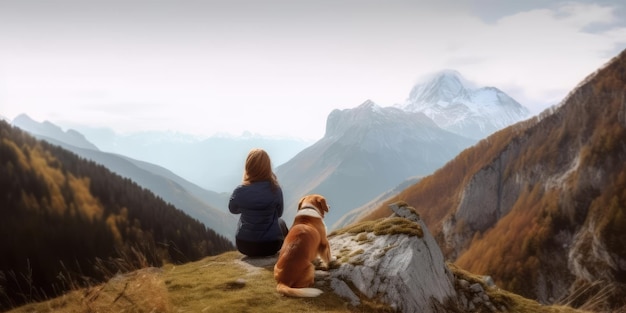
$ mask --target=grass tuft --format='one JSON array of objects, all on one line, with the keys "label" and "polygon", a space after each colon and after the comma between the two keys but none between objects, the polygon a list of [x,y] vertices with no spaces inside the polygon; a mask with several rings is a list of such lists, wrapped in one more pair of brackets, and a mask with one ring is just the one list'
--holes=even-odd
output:
[{"label": "grass tuft", "polygon": [[419,224],[402,217],[391,217],[372,221],[366,221],[354,224],[332,232],[329,236],[341,235],[346,233],[353,234],[359,234],[359,238],[367,238],[365,237],[361,237],[360,233],[371,232],[378,236],[385,235],[406,234],[404,235],[412,236],[423,237],[423,231]]}]

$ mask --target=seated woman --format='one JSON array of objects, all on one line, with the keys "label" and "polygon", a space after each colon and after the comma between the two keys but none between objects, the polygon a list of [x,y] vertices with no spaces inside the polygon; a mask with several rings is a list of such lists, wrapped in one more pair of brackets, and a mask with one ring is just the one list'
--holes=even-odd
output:
[{"label": "seated woman", "polygon": [[249,153],[246,160],[242,184],[235,188],[229,201],[229,211],[234,214],[240,214],[236,235],[236,246],[241,253],[251,257],[260,257],[274,255],[278,252],[288,231],[286,224],[281,218],[283,211],[283,197],[282,190],[272,169],[271,161],[268,154],[263,149],[252,149]]}]

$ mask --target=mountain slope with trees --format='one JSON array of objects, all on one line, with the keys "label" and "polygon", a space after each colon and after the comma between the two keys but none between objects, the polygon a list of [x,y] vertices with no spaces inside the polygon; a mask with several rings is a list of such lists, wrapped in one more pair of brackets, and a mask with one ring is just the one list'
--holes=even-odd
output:
[{"label": "mountain slope with trees", "polygon": [[387,203],[403,200],[418,210],[436,236],[447,257],[474,273],[492,275],[500,287],[547,303],[569,298],[575,304],[584,302],[592,296],[602,295],[603,301],[598,302],[597,310],[611,310],[625,306],[626,282],[626,217],[626,51],[624,51],[584,81],[559,105],[532,119],[516,124],[496,133],[463,152],[436,172],[398,194],[368,216],[366,220],[388,215]]},{"label": "mountain slope with trees", "polygon": [[50,297],[63,292],[72,286],[89,284],[107,279],[106,274],[148,266],[160,266],[165,262],[179,263],[192,261],[234,249],[231,242],[130,180],[112,173],[103,166],[81,158],[62,148],[37,139],[3,121],[0,121],[0,239],[0,250],[3,256],[0,260],[0,309],[5,309],[24,302]]},{"label": "mountain slope with trees", "polygon": [[[13,120],[13,124],[33,135],[36,139],[41,139],[70,151],[85,159],[93,161],[104,166],[115,173],[132,180],[142,187],[147,189],[201,222],[218,233],[234,241],[236,225],[236,219],[227,210],[229,194],[221,194],[201,188],[168,170],[155,164],[142,161],[118,154],[99,150],[81,134],[72,130],[63,131],[60,127],[47,121],[40,123],[23,114]],[[162,150],[159,154],[167,156]],[[172,151],[177,150],[173,145]]]}]

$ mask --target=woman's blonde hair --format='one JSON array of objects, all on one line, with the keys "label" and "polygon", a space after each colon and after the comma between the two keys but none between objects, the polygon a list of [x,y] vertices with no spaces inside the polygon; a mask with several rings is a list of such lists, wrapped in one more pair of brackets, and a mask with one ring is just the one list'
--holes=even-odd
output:
[{"label": "woman's blonde hair", "polygon": [[255,148],[250,150],[246,159],[243,180],[243,185],[248,185],[254,182],[261,181],[269,181],[272,185],[273,189],[277,188],[279,185],[276,177],[272,170],[272,166],[270,158],[265,150],[257,148]]}]

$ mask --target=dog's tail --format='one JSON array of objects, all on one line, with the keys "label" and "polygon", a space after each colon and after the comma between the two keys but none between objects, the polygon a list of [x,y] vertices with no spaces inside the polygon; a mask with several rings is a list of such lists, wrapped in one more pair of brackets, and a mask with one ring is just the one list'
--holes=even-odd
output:
[{"label": "dog's tail", "polygon": [[323,291],[319,289],[315,288],[292,288],[282,283],[278,283],[276,290],[280,293],[287,296],[298,297],[316,297],[323,293]]}]

